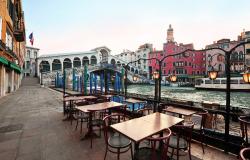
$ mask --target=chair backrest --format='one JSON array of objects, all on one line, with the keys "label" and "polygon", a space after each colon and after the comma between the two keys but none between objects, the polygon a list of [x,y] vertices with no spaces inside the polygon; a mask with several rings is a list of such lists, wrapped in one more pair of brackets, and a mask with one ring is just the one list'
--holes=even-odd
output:
[{"label": "chair backrest", "polygon": [[250,158],[250,148],[243,148],[240,152],[240,160],[249,160]]},{"label": "chair backrest", "polygon": [[240,124],[242,136],[243,141],[245,141],[246,145],[249,144],[248,139],[248,125],[250,125],[250,116],[241,116],[238,118],[240,122]]},{"label": "chair backrest", "polygon": [[[168,128],[166,129],[164,129],[161,133],[159,138],[159,136],[155,137],[154,136],[147,138],[151,143],[150,142],[151,146],[151,147],[153,151],[152,158],[150,159],[157,159],[156,154],[157,156],[156,152],[157,148],[155,147],[157,147],[157,143],[162,144],[162,148],[163,147],[161,151],[162,151],[161,154],[161,159],[167,159],[168,148],[169,142],[170,137],[172,133],[170,129]],[[161,143],[162,142],[164,143]]]},{"label": "chair backrest", "polygon": [[130,117],[127,117],[129,116],[122,114],[117,114],[119,113],[115,114],[109,115],[103,118],[103,127],[104,135],[105,143],[108,144],[108,140],[109,136],[110,133],[114,131],[110,128],[110,125],[122,122],[130,119]]},{"label": "chair backrest", "polygon": [[208,115],[208,111],[206,110],[202,110],[198,112],[192,116],[192,121],[193,121],[195,126],[198,126],[194,128],[199,129],[200,129],[200,130],[204,128],[207,116]]},{"label": "chair backrest", "polygon": [[182,125],[174,125],[171,129],[173,133],[177,136],[177,147],[179,146],[180,138],[182,138],[186,140],[188,144],[189,148],[191,144],[192,134],[192,132],[194,127],[194,123],[192,122],[187,122]]},{"label": "chair backrest", "polygon": [[151,108],[145,108],[137,110],[137,113],[141,115],[141,116],[145,116],[150,114],[153,113],[153,109]]}]

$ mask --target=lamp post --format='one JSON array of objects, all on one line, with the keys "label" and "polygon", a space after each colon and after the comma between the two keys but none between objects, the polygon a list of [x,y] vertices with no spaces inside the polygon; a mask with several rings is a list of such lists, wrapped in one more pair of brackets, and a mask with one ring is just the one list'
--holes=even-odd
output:
[{"label": "lamp post", "polygon": [[[247,44],[250,44],[250,42],[241,42],[232,48],[228,51],[225,50],[221,48],[212,48],[200,50],[191,50],[194,51],[205,51],[214,50],[216,49],[224,52],[225,54],[225,65],[226,83],[226,105],[225,112],[226,110],[225,117],[225,135],[224,139],[225,145],[224,143],[225,148],[225,152],[227,152],[229,148],[229,132],[230,114],[230,89],[231,91],[230,84],[231,79],[230,66],[230,56],[234,50],[240,46]],[[217,78],[218,72],[214,71],[208,72],[209,76],[209,78],[213,80]],[[249,83],[250,78],[250,74],[247,72],[246,71],[243,75],[243,80],[247,83]]]}]

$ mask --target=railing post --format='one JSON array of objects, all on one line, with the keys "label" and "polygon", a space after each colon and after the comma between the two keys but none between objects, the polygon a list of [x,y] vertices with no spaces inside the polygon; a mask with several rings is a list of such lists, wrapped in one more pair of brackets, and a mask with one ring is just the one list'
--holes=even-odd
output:
[{"label": "railing post", "polygon": [[225,52],[226,63],[225,65],[226,81],[226,108],[225,125],[225,152],[229,151],[228,150],[229,140],[229,131],[230,115],[230,83],[231,79],[230,70],[230,53],[232,52]]}]

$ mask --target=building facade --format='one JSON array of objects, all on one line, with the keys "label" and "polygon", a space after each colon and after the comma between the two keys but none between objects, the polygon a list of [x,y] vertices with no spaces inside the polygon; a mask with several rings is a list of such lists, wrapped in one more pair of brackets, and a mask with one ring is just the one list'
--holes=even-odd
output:
[{"label": "building facade", "polygon": [[[167,58],[163,61],[162,68],[162,72],[163,80],[167,80],[168,76],[172,74],[173,74],[177,75],[179,83],[180,82],[194,82],[194,78],[204,76],[206,69],[205,63],[206,59],[205,53],[203,52],[194,52],[188,51],[189,56],[188,57],[184,57],[180,55],[172,56]],[[194,49],[193,44],[181,44],[183,43],[178,44],[178,43],[174,41],[174,31],[171,25],[169,25],[169,29],[167,31],[167,42],[163,44],[163,50],[159,51],[154,51],[150,53],[148,58],[156,58],[160,60],[161,59],[165,56],[169,55],[173,55],[184,51],[188,49]],[[149,63],[151,74],[155,71],[159,70],[159,68],[158,64],[156,60],[151,60]]]},{"label": "building facade", "polygon": [[[122,59],[126,64],[130,62],[135,61],[139,59],[147,59],[149,55],[150,52],[152,52],[152,44],[146,43],[142,45],[137,49],[137,50],[133,52],[134,51],[125,50],[121,53],[115,56],[118,57],[120,59]],[[138,74],[143,75],[149,78],[149,62],[146,60],[142,60],[139,62],[133,63],[134,68],[138,68]]]},{"label": "building facade", "polygon": [[[246,68],[244,69],[249,70],[250,70],[250,44],[247,44],[244,46],[245,50],[245,64]],[[246,41],[250,41],[250,31],[243,31],[239,37],[238,36],[238,40],[248,42]]]},{"label": "building facade", "polygon": [[23,67],[23,72],[24,76],[29,76],[36,77],[37,75],[37,59],[39,55],[39,50],[41,49],[37,48],[31,47],[26,46],[26,52],[24,60],[25,60]]},{"label": "building facade", "polygon": [[26,40],[25,37],[25,31],[24,14],[22,8],[21,0],[6,0],[4,1],[0,1],[0,96],[4,96],[7,93],[14,91],[19,88],[21,81],[22,76],[21,72],[24,61],[25,49]]},{"label": "building facade", "polygon": [[[213,69],[218,71],[218,75],[221,77],[225,77],[225,54],[223,51],[214,49],[212,50],[206,51],[206,60],[207,58],[206,65],[206,72],[210,71],[213,67]],[[232,77],[233,76],[240,76],[240,73],[244,71],[245,69],[245,51],[244,46],[239,46],[233,52],[230,58],[230,63],[231,61],[230,68]],[[238,41],[232,41],[229,39],[221,39],[214,43],[206,46],[206,48],[221,48],[225,50],[229,50],[241,42],[242,41],[236,40]]]}]

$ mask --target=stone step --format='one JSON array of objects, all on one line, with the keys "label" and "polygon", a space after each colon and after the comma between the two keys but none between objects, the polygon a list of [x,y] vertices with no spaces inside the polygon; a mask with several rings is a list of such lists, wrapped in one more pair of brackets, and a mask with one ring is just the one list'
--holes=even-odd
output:
[{"label": "stone step", "polygon": [[34,77],[25,77],[24,79],[23,77],[22,84],[20,85],[25,86],[31,86],[39,84],[39,79]]}]

